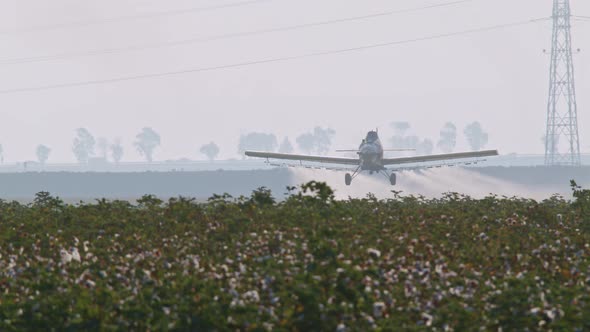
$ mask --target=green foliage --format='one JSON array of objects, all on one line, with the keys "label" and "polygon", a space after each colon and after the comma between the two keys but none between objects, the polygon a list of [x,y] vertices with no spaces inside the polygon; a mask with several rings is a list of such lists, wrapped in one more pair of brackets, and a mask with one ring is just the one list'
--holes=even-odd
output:
[{"label": "green foliage", "polygon": [[590,190],[586,189],[582,189],[573,179],[570,184],[573,192],[573,196],[575,199],[573,206],[579,209],[581,215],[584,219],[587,224],[590,224]]},{"label": "green foliage", "polygon": [[35,200],[34,198],[33,205],[34,207],[43,208],[58,208],[63,206],[64,202],[60,199],[58,197],[54,197],[48,192],[40,192],[35,195]]},{"label": "green foliage", "polygon": [[161,206],[163,202],[162,200],[152,195],[145,195],[138,199],[137,202],[140,208],[155,209]]},{"label": "green foliage", "polygon": [[43,330],[177,330],[206,331],[247,330],[335,331],[338,326],[351,330],[515,330],[590,330],[590,235],[586,229],[590,194],[572,182],[574,202],[556,196],[541,202],[525,199],[491,196],[478,200],[453,192],[440,198],[408,197],[394,192],[391,199],[379,200],[375,196],[336,202],[333,190],[323,182],[311,182],[289,190],[290,196],[277,202],[268,188],[258,188],[248,197],[234,198],[226,194],[212,196],[206,203],[179,196],[165,201],[147,194],[136,203],[101,199],[89,204],[69,205],[45,192],[38,194],[31,205],[0,201],[0,331]]},{"label": "green foliage", "polygon": [[333,189],[328,186],[325,182],[320,182],[312,181],[302,185],[301,189],[304,194],[309,193],[313,195],[315,199],[319,200],[319,202],[326,204],[333,202],[335,197]]},{"label": "green foliage", "polygon": [[273,206],[276,202],[272,194],[271,190],[268,189],[264,187],[261,187],[253,192],[249,200],[249,202],[253,205],[260,207],[264,207]]}]

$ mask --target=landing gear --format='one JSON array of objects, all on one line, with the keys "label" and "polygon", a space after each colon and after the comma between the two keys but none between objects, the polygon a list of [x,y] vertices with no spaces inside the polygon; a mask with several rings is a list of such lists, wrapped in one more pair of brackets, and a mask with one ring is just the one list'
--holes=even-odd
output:
[{"label": "landing gear", "polygon": [[396,175],[395,173],[391,173],[389,177],[390,183],[393,186],[397,185],[396,184]]},{"label": "landing gear", "polygon": [[350,186],[352,182],[353,179],[358,175],[360,170],[360,166],[355,169],[355,170],[352,174],[348,173],[346,173],[345,178],[345,184],[348,186]]},{"label": "landing gear", "polygon": [[392,186],[395,186],[397,178],[395,173],[390,173],[386,170],[382,170],[381,173],[383,176],[387,178]]},{"label": "landing gear", "polygon": [[[397,180],[397,178],[395,173],[391,173],[391,174],[385,169],[381,169],[383,170],[375,171],[369,171],[370,174],[377,173],[377,174],[381,174],[387,178],[388,178],[391,185],[395,187]],[[345,174],[345,183],[348,187],[349,186],[351,185],[352,181],[360,172],[360,168],[359,166],[352,174],[348,173]]]}]

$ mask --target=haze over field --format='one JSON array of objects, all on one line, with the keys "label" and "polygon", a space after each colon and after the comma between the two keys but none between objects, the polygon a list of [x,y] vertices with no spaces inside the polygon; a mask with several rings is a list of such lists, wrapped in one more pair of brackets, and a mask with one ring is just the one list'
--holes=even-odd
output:
[{"label": "haze over field", "polygon": [[[457,124],[460,136],[465,125],[479,120],[490,135],[488,146],[504,152],[541,153],[545,124],[549,59],[542,50],[550,47],[551,21],[541,21],[516,27],[346,53],[150,79],[49,90],[0,94],[0,137],[6,161],[34,160],[38,143],[52,148],[50,162],[74,162],[71,146],[75,128],[86,127],[95,137],[122,138],[126,161],[143,159],[131,144],[142,127],[151,126],[162,136],[162,145],[153,158],[159,160],[198,156],[198,147],[213,140],[220,146],[220,158],[236,158],[239,135],[254,131],[274,133],[281,140],[285,135],[293,139],[317,125],[335,129],[333,148],[355,148],[368,129],[379,127],[383,137],[391,136],[391,121],[410,121],[412,134],[436,140],[440,129],[448,120]],[[34,1],[5,0],[0,3],[0,90],[5,90],[210,67],[419,38],[551,16],[551,0],[475,0],[444,7],[300,29],[138,51],[20,63],[6,63],[18,59],[148,45],[326,21],[443,3],[439,1],[270,0],[232,8],[173,14],[177,11],[239,2],[226,0],[179,0],[172,2],[128,0],[109,0],[86,2],[71,0]],[[582,152],[590,150],[584,128],[589,122],[590,57],[590,20],[573,22],[573,45],[583,51],[575,58]],[[573,14],[590,16],[590,1],[572,0]],[[460,137],[456,150],[468,149],[467,143]],[[101,23],[59,26],[64,23],[101,21]],[[135,19],[115,19],[133,15]],[[151,16],[166,11],[169,15]]]}]

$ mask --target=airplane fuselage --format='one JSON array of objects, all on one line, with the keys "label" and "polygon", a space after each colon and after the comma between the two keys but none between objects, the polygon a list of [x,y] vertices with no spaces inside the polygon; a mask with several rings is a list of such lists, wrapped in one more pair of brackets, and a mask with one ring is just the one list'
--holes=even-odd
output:
[{"label": "airplane fuselage", "polygon": [[357,153],[359,155],[360,163],[360,170],[372,172],[379,172],[385,170],[385,168],[383,165],[383,157],[384,151],[380,140],[378,136],[377,132],[372,131],[367,134],[367,138],[363,140],[361,144]]}]

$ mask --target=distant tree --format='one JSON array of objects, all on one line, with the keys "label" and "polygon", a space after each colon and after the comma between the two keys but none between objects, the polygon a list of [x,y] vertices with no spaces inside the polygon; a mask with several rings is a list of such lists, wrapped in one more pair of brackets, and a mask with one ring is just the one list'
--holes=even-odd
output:
[{"label": "distant tree", "polygon": [[110,146],[111,156],[114,162],[118,164],[121,160],[123,156],[124,152],[123,146],[122,146],[120,138],[116,138],[114,143]]},{"label": "distant tree", "polygon": [[313,134],[311,133],[306,133],[301,135],[296,138],[296,142],[300,150],[304,151],[305,153],[309,154],[313,153],[313,152],[315,148],[315,138]]},{"label": "distant tree", "polygon": [[200,148],[200,152],[205,155],[206,155],[209,160],[211,161],[215,160],[220,151],[219,147],[214,142],[210,142],[209,144],[204,145]]},{"label": "distant tree", "polygon": [[428,139],[422,139],[415,135],[406,136],[409,129],[411,128],[410,123],[406,122],[393,122],[391,125],[395,134],[391,137],[390,142],[391,146],[396,149],[411,149],[415,150],[415,154],[420,155],[431,155],[434,147],[432,140]]},{"label": "distant tree", "polygon": [[153,153],[156,147],[158,147],[161,143],[160,135],[153,130],[152,128],[146,127],[136,136],[136,140],[135,145],[139,153],[149,162],[153,162]]},{"label": "distant tree", "polygon": [[328,153],[330,149],[332,142],[332,138],[335,134],[334,130],[329,128],[325,128],[315,127],[314,130],[314,134],[316,141],[316,150],[320,155]]},{"label": "distant tree", "polygon": [[277,137],[273,134],[269,134],[253,132],[245,135],[241,135],[238,147],[238,153],[243,156],[245,151],[250,150],[254,150],[270,152],[275,151],[277,147]]},{"label": "distant tree", "polygon": [[300,135],[296,139],[297,144],[299,148],[307,153],[312,153],[314,152],[321,155],[326,154],[330,149],[332,142],[332,138],[335,134],[334,130],[330,128],[315,127],[313,132]]},{"label": "distant tree", "polygon": [[457,133],[457,129],[455,125],[451,122],[447,122],[441,130],[440,133],[440,137],[437,146],[442,152],[447,153],[451,153],[455,149],[456,143]]},{"label": "distant tree", "polygon": [[411,136],[393,136],[391,139],[391,146],[395,149],[413,149],[417,150],[421,142],[420,143],[420,138],[417,136],[413,135]]},{"label": "distant tree", "polygon": [[285,137],[281,143],[278,150],[280,153],[284,153],[288,154],[293,152],[294,150],[294,149],[288,137]]},{"label": "distant tree", "polygon": [[478,151],[484,148],[487,143],[489,138],[487,133],[483,131],[481,124],[478,122],[474,122],[466,126],[464,130],[464,134],[466,137],[470,146],[473,151]]},{"label": "distant tree", "polygon": [[98,138],[97,145],[100,155],[100,157],[104,158],[105,160],[109,158],[108,157],[109,143],[107,139],[103,137],[99,137],[101,138]]},{"label": "distant tree", "polygon": [[393,122],[389,125],[392,127],[394,134],[390,139],[390,144],[392,148],[397,149],[417,149],[420,144],[420,138],[414,135],[410,136],[406,136],[407,133],[411,126],[409,122]]},{"label": "distant tree", "polygon": [[401,121],[397,122],[393,122],[389,125],[393,128],[395,137],[396,136],[405,136],[410,127],[411,127],[409,122]]},{"label": "distant tree", "polygon": [[84,164],[88,162],[90,156],[94,155],[95,140],[88,130],[84,128],[78,128],[76,131],[76,137],[74,138],[72,150],[75,156],[79,163]]},{"label": "distant tree", "polygon": [[51,154],[51,149],[48,147],[44,145],[38,145],[36,149],[36,153],[37,159],[41,164],[46,164],[46,163],[49,158],[50,152]]},{"label": "distant tree", "polygon": [[431,155],[433,151],[434,147],[434,146],[433,142],[429,139],[424,139],[423,141],[419,143],[416,147],[416,154],[421,155]]},{"label": "distant tree", "polygon": [[390,139],[390,144],[392,148],[397,149],[416,149],[420,139],[416,136],[411,136],[407,137],[406,135],[411,126],[409,122],[401,121],[397,122],[392,122],[390,125],[393,130],[394,134]]}]

